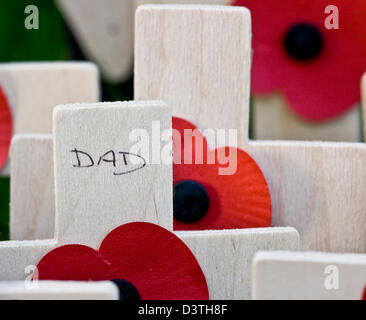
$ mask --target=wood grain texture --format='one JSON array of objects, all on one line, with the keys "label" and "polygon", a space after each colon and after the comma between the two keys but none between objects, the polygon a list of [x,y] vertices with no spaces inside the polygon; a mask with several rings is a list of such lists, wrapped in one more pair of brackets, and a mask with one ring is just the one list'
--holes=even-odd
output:
[{"label": "wood grain texture", "polygon": [[[97,102],[99,99],[99,77],[98,70],[95,65],[91,63],[61,62],[53,63],[10,63],[0,64],[0,83],[6,95],[11,107],[13,115],[13,126],[14,134],[21,133],[51,133],[52,129],[52,116],[53,108],[58,104],[81,102]],[[8,175],[10,170],[8,166],[0,173],[3,175]]]},{"label": "wood grain texture", "polygon": [[190,231],[176,232],[177,235],[185,242],[195,255],[205,275],[209,290],[211,300],[232,300],[251,299],[251,280],[252,260],[255,253],[260,250],[293,250],[299,250],[299,236],[297,231],[292,228],[265,228],[263,229],[223,230],[217,231]]},{"label": "wood grain texture", "polygon": [[119,300],[119,291],[116,285],[109,281],[91,282],[54,281],[40,281],[31,284],[30,282],[18,281],[10,282],[6,281],[4,282],[0,282],[0,300]]},{"label": "wood grain texture", "polygon": [[257,142],[252,141],[249,145],[248,150],[262,169],[268,183],[272,200],[272,214],[274,226],[293,226],[300,232],[302,249],[307,250],[339,252],[353,252],[362,253],[366,252],[366,236],[364,228],[366,224],[365,198],[366,190],[366,173],[364,169],[366,161],[366,145],[354,143],[339,143],[267,141]]},{"label": "wood grain texture", "polygon": [[[162,102],[142,102],[122,103],[113,103],[59,106],[54,111],[54,123],[56,203],[56,236],[61,243],[73,243],[84,244],[96,248],[110,231],[118,226],[131,221],[142,221],[155,223],[169,230],[173,229],[172,208],[172,168],[172,163],[152,164],[152,147],[156,147],[150,139],[141,141],[141,150],[148,149],[150,158],[145,158],[147,165],[140,170],[123,175],[115,174],[125,171],[123,157],[119,152],[130,152],[136,141],[132,141],[129,134],[138,129],[145,130],[148,137],[152,139],[153,122],[159,122],[160,127],[159,134],[166,130],[171,129],[171,112],[167,105]],[[94,158],[95,165],[90,168],[74,168],[77,163],[75,155],[72,151],[76,149],[87,153]],[[97,166],[101,156],[112,150],[115,152],[117,160],[115,169],[111,163],[103,163]],[[156,150],[161,154],[164,144]],[[112,159],[110,154],[106,159]]]},{"label": "wood grain texture", "polygon": [[149,97],[148,101],[157,97],[172,106],[173,115],[184,118],[196,124],[199,128],[222,129],[238,129],[238,147],[244,147],[248,140],[248,110],[250,90],[251,36],[251,24],[249,11],[244,8],[235,8],[227,6],[194,6],[164,5],[150,6],[139,6],[136,14],[135,41],[135,99],[140,100]]},{"label": "wood grain texture", "polygon": [[31,266],[35,266],[45,254],[54,249],[58,246],[57,241],[53,239],[49,240],[16,241],[4,241],[0,242],[0,281],[8,281],[23,280],[27,279],[30,275],[26,270],[26,267]]},{"label": "wood grain texture", "polygon": [[77,40],[86,55],[100,66],[104,78],[112,82],[117,82],[122,81],[129,77],[132,73],[133,57],[134,6],[134,0],[110,0],[106,1],[94,0],[56,0]]},{"label": "wood grain texture", "polygon": [[[119,176],[114,175],[115,170],[125,169],[123,157],[118,159],[115,168],[110,162],[97,165],[100,156],[113,149],[116,153],[127,151],[137,142],[130,135],[132,130],[143,129],[148,137],[152,137],[152,121],[158,120],[160,125],[158,133],[171,128],[171,111],[164,102],[117,102],[114,103],[56,106],[54,114],[54,143],[56,206],[56,223],[55,240],[16,241],[0,242],[0,280],[21,280],[26,278],[24,271],[26,266],[37,264],[41,257],[54,248],[64,244],[84,244],[97,249],[104,237],[115,228],[125,223],[136,221],[145,221],[155,223],[172,230],[173,221],[172,208],[172,171],[171,158],[169,163],[155,164],[146,156],[147,164],[143,169]],[[79,168],[73,152],[75,148],[89,154],[94,158],[95,166],[87,168]],[[155,144],[142,135],[138,146],[143,150],[149,150],[149,156],[154,157],[150,146]],[[155,151],[160,152],[168,146],[162,143]],[[52,163],[52,156],[44,160]],[[85,164],[85,158],[81,160],[81,165]],[[105,156],[105,160],[112,159]],[[128,164],[132,163],[128,157]]]},{"label": "wood grain texture", "polygon": [[253,138],[259,140],[306,140],[329,141],[354,142],[359,142],[362,140],[361,133],[361,119],[360,110],[356,105],[352,110],[341,116],[335,119],[322,122],[311,122],[303,120],[299,117],[290,109],[285,100],[280,94],[270,94],[272,95],[254,96],[252,105],[253,121],[252,126]]},{"label": "wood grain texture", "polygon": [[366,255],[346,254],[337,254],[310,252],[274,252],[260,252],[255,256],[253,264],[253,298],[260,300],[360,300],[366,283]]},{"label": "wood grain texture", "polygon": [[13,138],[11,146],[11,194],[10,217],[10,240],[31,240],[52,239],[54,235],[55,216],[54,175],[53,159],[52,155],[53,143],[52,134],[19,134]]}]

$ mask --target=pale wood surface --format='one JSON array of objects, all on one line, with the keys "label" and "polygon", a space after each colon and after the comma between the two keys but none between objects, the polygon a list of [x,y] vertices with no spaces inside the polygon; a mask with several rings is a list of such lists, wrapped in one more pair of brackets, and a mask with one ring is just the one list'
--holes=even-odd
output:
[{"label": "pale wood surface", "polygon": [[[260,300],[315,300],[360,300],[366,283],[366,255],[318,253],[314,252],[278,252],[260,252],[255,256],[253,266],[253,298]],[[335,279],[338,279],[338,290],[336,284]],[[333,287],[329,287],[329,284],[333,284]]]},{"label": "pale wood surface", "polygon": [[251,36],[251,24],[249,11],[244,8],[235,8],[228,6],[190,6],[168,5],[150,6],[140,6],[136,15],[135,50],[135,99],[159,99],[166,101],[172,108],[174,116],[181,117],[193,122],[201,128],[220,129],[238,129],[238,144],[241,148],[248,142],[248,109],[250,90]]},{"label": "pale wood surface", "polygon": [[26,267],[31,266],[35,266],[45,254],[52,250],[58,246],[57,241],[53,239],[54,240],[43,240],[21,241],[4,241],[0,242],[0,281],[5,281],[24,280],[29,277],[29,273],[26,273]]},{"label": "pale wood surface", "polygon": [[345,114],[332,120],[323,122],[311,122],[302,119],[298,116],[290,109],[285,100],[280,94],[273,94],[262,96],[255,96],[253,99],[252,111],[253,115],[252,130],[254,139],[263,140],[307,140],[330,141],[353,142],[359,142],[362,140],[361,131],[361,118],[360,109],[356,106]]},{"label": "pale wood surface", "polygon": [[19,134],[13,138],[11,146],[11,173],[10,218],[10,236],[11,240],[30,240],[51,239],[54,235],[55,216],[54,177],[53,159],[52,154],[53,143],[51,134]]},{"label": "pale wood surface", "polygon": [[57,0],[59,6],[65,17],[79,44],[87,56],[94,61],[100,66],[103,75],[108,81],[117,82],[125,80],[132,74],[133,64],[134,0],[110,0],[106,1],[94,0]]},{"label": "pale wood surface", "polygon": [[218,231],[189,231],[176,233],[189,247],[195,255],[206,277],[209,289],[210,299],[216,300],[227,299],[234,300],[251,299],[251,281],[252,260],[255,253],[260,250],[299,250],[299,236],[296,230],[292,228],[265,228],[263,229],[222,230]]},{"label": "pale wood surface", "polygon": [[339,252],[355,252],[362,253],[366,252],[366,235],[365,231],[366,219],[366,182],[366,173],[365,169],[366,159],[366,145],[353,143],[264,141],[260,142],[251,141],[248,150],[260,166],[265,176],[269,186],[272,202],[273,226],[293,226],[300,232],[302,249],[307,250]]},{"label": "pale wood surface", "polygon": [[[97,102],[99,99],[99,75],[97,67],[93,63],[65,62],[56,62],[52,63],[8,63],[0,64],[0,83],[6,95],[12,110],[13,124],[13,130],[14,134],[21,133],[51,133],[52,129],[52,116],[53,108],[58,104],[82,102]],[[0,173],[3,175],[8,175],[10,170],[9,165]]]},{"label": "pale wood surface", "polygon": [[27,283],[23,281],[18,281],[10,282],[4,281],[6,282],[0,282],[0,300],[119,300],[119,291],[116,285],[110,281],[90,282],[55,281],[40,281],[31,283]]},{"label": "pale wood surface", "polygon": [[[125,223],[135,221],[145,221],[155,223],[172,230],[173,221],[172,208],[172,163],[152,164],[147,157],[147,165],[143,169],[120,176],[114,176],[113,173],[125,164],[120,158],[115,168],[109,162],[90,168],[75,168],[75,156],[71,151],[76,148],[92,155],[97,163],[100,156],[112,149],[117,152],[128,151],[136,142],[129,139],[131,131],[138,128],[146,130],[147,135],[152,136],[152,120],[159,120],[161,131],[171,128],[171,111],[163,102],[117,102],[115,103],[72,105],[56,107],[54,114],[54,150],[56,185],[56,240],[14,241],[0,242],[0,280],[21,280],[25,278],[24,270],[26,266],[37,264],[42,256],[57,246],[65,244],[84,244],[97,249],[101,242],[110,231]],[[141,139],[140,144],[141,148],[151,150],[150,140]],[[162,143],[157,152],[167,147]],[[51,156],[44,161],[52,162]]]},{"label": "pale wood surface", "polygon": [[[108,233],[117,226],[133,221],[142,221],[155,223],[169,230],[173,229],[172,208],[172,173],[172,164],[152,164],[152,153],[150,142],[152,135],[152,121],[159,121],[160,127],[158,134],[171,128],[171,112],[167,105],[162,102],[122,102],[75,106],[71,105],[56,107],[54,114],[55,163],[56,203],[56,236],[61,243],[77,243],[97,247]],[[113,173],[125,171],[123,157],[119,152],[129,152],[136,141],[131,141],[130,134],[135,129],[144,129],[150,139],[141,142],[150,149],[150,158],[144,158],[148,165],[140,170],[116,177]],[[75,155],[71,151],[76,149],[86,152],[94,158],[95,166],[91,168],[73,168],[77,162]],[[111,149],[116,153],[117,160],[116,169],[109,163],[102,163],[97,167],[98,159]],[[156,150],[161,153],[164,144]]]}]

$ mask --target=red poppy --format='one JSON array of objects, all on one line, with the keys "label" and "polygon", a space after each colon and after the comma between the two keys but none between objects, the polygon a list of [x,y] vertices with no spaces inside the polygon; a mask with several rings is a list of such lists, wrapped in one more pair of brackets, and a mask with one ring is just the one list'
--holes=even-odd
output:
[{"label": "red poppy", "polygon": [[38,264],[39,280],[67,280],[82,281],[123,280],[133,285],[137,290],[142,300],[207,300],[209,296],[205,277],[196,259],[187,246],[174,234],[154,224],[140,222],[122,225],[111,232],[103,241],[98,251],[84,245],[68,245],[57,248],[44,256]]},{"label": "red poppy", "polygon": [[[254,51],[252,89],[254,94],[264,94],[276,91],[282,92],[287,99],[291,108],[299,115],[310,120],[325,120],[333,118],[351,109],[360,99],[360,80],[363,73],[366,69],[366,0],[335,0],[331,2],[324,0],[262,0],[235,0],[232,4],[246,7],[251,10],[253,25],[253,47]],[[325,8],[330,4],[336,6],[339,10],[339,29],[332,29],[328,30],[325,26],[325,20],[330,15],[325,13]]]},{"label": "red poppy", "polygon": [[366,300],[366,286],[363,293],[363,295],[362,300]]},{"label": "red poppy", "polygon": [[[202,134],[191,122],[178,118],[173,118],[173,128],[175,132],[173,141],[174,163],[173,171],[174,195],[174,230],[234,229],[241,228],[271,227],[271,200],[269,190],[264,176],[256,162],[243,150],[227,147],[209,151],[206,140]],[[230,175],[220,175],[219,169],[228,168],[232,165],[236,171],[226,170]],[[223,156],[228,156],[230,152],[234,155],[227,162],[223,161]],[[197,211],[198,218],[192,217],[192,211]],[[192,165],[186,162],[192,158]],[[190,220],[185,220],[185,213]]]},{"label": "red poppy", "polygon": [[12,136],[12,119],[10,107],[7,98],[0,85],[0,125],[1,123],[0,130],[0,169],[2,169],[6,163],[8,158],[8,154]]}]

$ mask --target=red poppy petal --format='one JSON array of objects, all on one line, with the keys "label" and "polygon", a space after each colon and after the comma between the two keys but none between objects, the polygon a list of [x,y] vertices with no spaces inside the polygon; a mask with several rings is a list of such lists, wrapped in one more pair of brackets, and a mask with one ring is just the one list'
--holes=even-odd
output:
[{"label": "red poppy petal", "polygon": [[159,300],[163,299],[174,300],[207,300],[209,297],[205,277],[196,259],[190,250],[177,236],[161,227],[156,225],[144,223],[134,223],[121,226],[110,233],[103,242],[100,248],[100,254],[112,264],[112,278],[122,278],[134,284],[139,291],[143,300]]},{"label": "red poppy petal", "polygon": [[4,167],[6,163],[8,158],[8,154],[12,136],[12,121],[11,110],[8,101],[4,92],[0,85],[0,170]]},{"label": "red poppy petal", "polygon": [[[366,2],[362,0],[336,0],[331,3],[339,8],[340,28],[337,30],[329,30],[324,27],[325,20],[328,15],[324,13],[325,7],[330,4],[324,0],[300,0],[296,1],[286,0],[279,2],[275,0],[260,1],[256,0],[235,0],[234,5],[245,6],[251,10],[253,22],[253,50],[254,48],[252,87],[254,94],[263,94],[280,90],[286,97],[291,108],[299,115],[306,119],[318,121],[330,119],[342,114],[352,108],[360,99],[359,85],[362,73],[366,70],[366,43],[364,39],[364,31],[366,27]],[[322,34],[324,39],[324,49],[320,56],[313,61],[305,63],[296,61],[288,56],[283,47],[283,40],[288,29],[295,24],[304,22],[314,24]]]},{"label": "red poppy petal", "polygon": [[[263,174],[256,162],[244,151],[236,148],[226,147],[218,150],[210,151],[209,155],[216,159],[215,164],[178,164],[174,163],[173,172],[174,185],[185,180],[192,180],[198,182],[205,188],[209,195],[210,201],[210,206],[206,215],[200,221],[193,223],[184,223],[174,220],[174,230],[204,230],[269,227],[271,227],[271,199],[267,183]],[[229,155],[231,151],[233,156],[230,161],[236,160],[236,172],[232,175],[219,175],[219,169],[227,166],[220,164],[218,154],[221,150],[222,154]],[[173,128],[182,133],[185,127],[191,128],[195,126],[183,119],[173,118]],[[185,152],[196,153],[194,148],[186,148]],[[177,150],[176,146],[173,142],[174,153]]]},{"label": "red poppy petal", "polygon": [[37,266],[40,280],[74,280],[93,281],[121,279],[131,282],[138,290],[142,300],[207,300],[209,296],[205,277],[197,261],[191,251],[177,236],[161,227],[153,224],[140,222],[127,224],[115,229],[105,238],[100,247],[99,252],[86,246],[76,245],[69,245],[58,248],[45,255]]},{"label": "red poppy petal", "polygon": [[362,300],[366,300],[366,286],[363,293],[363,295]]},{"label": "red poppy petal", "polygon": [[82,281],[97,281],[109,279],[109,265],[100,255],[97,250],[81,245],[67,245],[55,249],[50,252],[41,259],[37,266],[40,280],[59,280]]}]

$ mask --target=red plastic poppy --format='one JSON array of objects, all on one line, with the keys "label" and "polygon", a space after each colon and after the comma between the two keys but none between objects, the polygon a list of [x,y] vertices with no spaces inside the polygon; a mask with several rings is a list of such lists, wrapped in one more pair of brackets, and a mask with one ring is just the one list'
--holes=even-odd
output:
[{"label": "red plastic poppy", "polygon": [[122,225],[111,232],[103,241],[98,251],[84,245],[67,245],[55,249],[42,258],[38,265],[39,280],[53,280],[96,281],[122,279],[132,283],[137,289],[142,300],[207,300],[209,296],[205,277],[196,259],[187,246],[174,234],[154,224],[140,222]]},{"label": "red plastic poppy", "polygon": [[6,163],[8,158],[8,154],[12,136],[12,119],[10,107],[8,101],[4,92],[0,85],[0,169],[2,169]]},{"label": "red plastic poppy", "polygon": [[[253,24],[253,47],[254,51],[253,66],[252,89],[254,94],[263,94],[278,91],[282,92],[287,99],[291,108],[299,115],[306,119],[319,121],[333,118],[351,109],[360,99],[360,80],[362,75],[366,70],[366,43],[365,39],[366,21],[366,0],[335,0],[331,2],[323,0],[267,0],[263,1],[255,0],[234,0],[234,5],[247,7],[251,11]],[[302,23],[310,24],[315,27],[320,33],[323,39],[323,49],[317,57],[309,61],[299,61],[291,57],[285,49],[284,42],[287,33],[292,27]],[[325,20],[330,15],[325,13],[325,9],[329,4],[337,6],[339,10],[339,29],[332,29],[328,30],[325,26]]]},{"label": "red plastic poppy", "polygon": [[[193,223],[185,223],[174,219],[174,230],[202,230],[271,227],[271,199],[267,183],[263,174],[256,162],[244,150],[228,147],[209,151],[206,139],[198,129],[191,122],[178,118],[173,118],[173,128],[176,132],[173,136],[173,150],[174,158],[173,175],[174,185],[182,181],[190,180],[198,183],[205,188],[209,196],[210,204],[206,215],[198,221]],[[236,171],[231,175],[220,175],[218,170],[228,167],[228,163],[220,159],[220,154],[229,155],[231,150],[235,156],[228,160],[236,162]],[[191,164],[186,162],[192,158]]]}]

